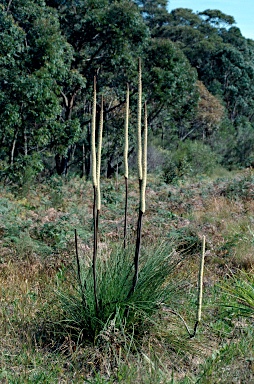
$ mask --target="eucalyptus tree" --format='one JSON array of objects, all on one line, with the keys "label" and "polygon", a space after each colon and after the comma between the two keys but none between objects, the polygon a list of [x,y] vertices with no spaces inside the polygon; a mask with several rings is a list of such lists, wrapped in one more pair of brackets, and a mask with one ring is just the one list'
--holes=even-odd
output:
[{"label": "eucalyptus tree", "polygon": [[168,0],[135,0],[134,2],[138,5],[139,9],[144,20],[146,24],[149,27],[151,34],[152,37],[158,36],[162,27],[168,22],[169,14],[167,8]]},{"label": "eucalyptus tree", "polygon": [[42,1],[30,0],[14,0],[12,1],[4,1],[0,8],[0,31],[1,35],[0,42],[1,55],[0,60],[0,103],[1,117],[0,121],[1,143],[1,159],[12,166],[19,163],[23,166],[30,155],[50,149],[52,139],[59,129],[61,114],[61,106],[59,101],[60,89],[58,82],[64,75],[71,61],[72,51],[70,46],[61,35],[57,14]]},{"label": "eucalyptus tree", "polygon": [[[185,127],[197,104],[196,75],[179,48],[172,42],[152,37],[158,25],[165,27],[167,14],[165,1],[152,1],[136,2],[128,0],[111,1],[101,0],[94,1],[88,0],[7,0],[2,2],[0,10],[1,24],[1,47],[0,66],[1,78],[0,82],[1,132],[1,159],[10,165],[24,164],[31,155],[42,153],[44,162],[47,154],[55,158],[55,168],[59,174],[66,173],[69,160],[74,164],[79,161],[85,161],[85,173],[89,173],[93,77],[97,76],[97,90],[104,98],[105,142],[102,161],[105,169],[105,151],[108,159],[108,173],[110,174],[117,163],[123,138],[124,105],[126,96],[125,89],[128,82],[130,91],[130,110],[136,109],[137,87],[137,57],[141,57],[144,64],[143,78],[144,84],[144,96],[148,101],[148,119],[156,135],[160,126],[163,131],[172,132],[176,126],[177,135],[184,135],[179,130],[181,126]],[[130,151],[134,150],[135,137],[133,128],[136,124],[134,114],[130,114]],[[163,17],[163,23],[159,22],[159,17]],[[99,105],[96,113],[100,113]]]},{"label": "eucalyptus tree", "polygon": [[197,69],[198,76],[211,93],[222,99],[228,111],[228,116],[232,123],[236,122],[239,117],[244,116],[252,120],[253,116],[252,112],[253,108],[254,95],[253,90],[254,83],[253,72],[254,67],[253,62],[253,41],[244,38],[239,30],[235,25],[235,21],[233,17],[225,14],[218,10],[206,10],[195,14],[191,9],[178,8],[171,12],[168,21],[160,31],[160,35],[164,38],[168,38],[176,43],[190,61],[191,65]]},{"label": "eucalyptus tree", "polygon": [[188,60],[178,47],[168,39],[157,39],[152,40],[145,56],[144,64],[143,85],[146,96],[148,107],[148,122],[155,135],[161,135],[162,143],[168,144],[175,136],[176,140],[182,139],[189,127],[189,123],[192,119],[196,111],[198,100],[198,90],[196,86],[197,76],[196,70],[192,68]]},{"label": "eucalyptus tree", "polygon": [[[57,0],[46,2],[58,11],[62,33],[73,49],[74,54],[69,75],[61,84],[63,118],[67,121],[77,119],[82,127],[82,132],[76,143],[76,154],[80,153],[84,147],[86,162],[86,172],[89,173],[92,97],[93,79],[96,74],[98,94],[104,94],[104,110],[106,135],[110,144],[118,143],[119,129],[113,119],[118,119],[120,109],[124,104],[126,83],[128,82],[133,93],[135,81],[136,66],[137,58],[141,55],[144,48],[148,43],[149,31],[144,23],[137,7],[133,2],[128,0],[112,1],[99,0],[95,2],[90,0],[72,1],[68,0],[64,1]],[[115,153],[113,148],[109,157]]]}]

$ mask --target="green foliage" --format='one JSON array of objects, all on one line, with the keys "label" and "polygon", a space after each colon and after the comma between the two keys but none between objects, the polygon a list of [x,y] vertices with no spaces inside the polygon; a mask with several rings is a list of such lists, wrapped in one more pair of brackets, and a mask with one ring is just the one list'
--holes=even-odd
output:
[{"label": "green foliage", "polygon": [[3,20],[1,27],[1,38],[2,52],[9,51],[10,39],[12,39],[12,50],[6,55],[8,62],[0,60],[1,87],[0,98],[1,120],[0,124],[1,132],[1,159],[8,160],[11,166],[21,156],[32,155],[50,144],[50,139],[57,121],[61,113],[59,98],[60,87],[57,83],[64,73],[70,62],[71,52],[68,45],[61,35],[57,15],[42,2],[29,1],[10,2],[10,9],[8,13],[1,8],[0,16]]},{"label": "green foliage", "polygon": [[[162,39],[154,39],[147,50],[144,62],[143,87],[148,101],[149,113],[148,120],[151,127],[157,134],[161,126],[169,130],[169,125],[175,122],[176,126],[178,121],[181,119],[181,123],[191,117],[197,105],[198,97],[198,93],[195,84],[197,79],[196,72],[189,64],[182,52],[170,40]],[[163,111],[167,112],[164,115]]]},{"label": "green foliage", "polygon": [[158,25],[159,24],[163,21],[167,20],[168,13],[167,10],[167,0],[135,0],[135,3],[138,5],[141,12],[146,22],[151,30],[155,29]]},{"label": "green foliage", "polygon": [[[15,185],[15,188],[21,188],[22,194],[27,194],[30,188],[35,183],[36,177],[43,169],[43,164],[40,154],[34,153],[30,156],[24,156],[20,155],[12,166],[8,167],[4,170],[3,175],[9,181]],[[15,190],[19,193],[20,191]]]},{"label": "green foliage", "polygon": [[254,197],[253,190],[253,185],[254,177],[251,170],[246,172],[240,177],[236,178],[235,178],[227,183],[226,187],[225,187],[221,193],[223,195],[231,199],[237,200],[241,199],[246,200],[252,199]]},{"label": "green foliage", "polygon": [[219,162],[219,158],[215,154],[208,145],[203,144],[202,142],[194,141],[194,142],[188,140],[184,142],[180,142],[178,148],[170,155],[168,157],[164,164],[164,180],[168,183],[175,182],[175,181],[199,175],[210,175],[213,173]]},{"label": "green foliage", "polygon": [[220,128],[209,140],[211,146],[219,155],[221,160],[221,164],[231,170],[236,169],[240,167],[248,167],[252,165],[254,157],[253,149],[254,141],[254,129],[253,124],[249,122],[245,118],[237,120],[237,129],[228,121],[223,122]]},{"label": "green foliage", "polygon": [[70,235],[71,227],[70,225],[64,216],[61,216],[57,223],[53,222],[45,222],[37,234],[37,237],[42,241],[46,243],[51,245],[52,249],[60,250],[66,247],[66,243],[67,237],[71,236]]},{"label": "green foliage", "polygon": [[169,16],[168,22],[158,29],[158,36],[168,37],[173,41],[178,43],[193,67],[197,68],[199,80],[203,82],[210,92],[219,97],[224,101],[228,114],[230,120],[234,123],[236,118],[244,116],[251,120],[253,105],[253,44],[242,36],[238,28],[234,27],[235,21],[233,17],[225,14],[218,10],[208,10],[199,13],[195,13],[189,9],[178,8],[172,11]]},{"label": "green foliage", "polygon": [[[1,346],[0,381],[14,383],[92,382],[147,383],[230,383],[242,380],[247,383],[253,380],[253,282],[251,266],[253,262],[253,206],[251,196],[253,182],[250,170],[214,180],[204,179],[173,186],[164,184],[158,175],[149,174],[147,200],[148,206],[144,229],[144,246],[141,256],[141,271],[138,289],[132,297],[126,298],[133,273],[132,261],[133,249],[125,251],[115,243],[123,223],[117,219],[123,212],[123,199],[124,185],[116,185],[114,180],[103,180],[104,204],[100,226],[103,230],[98,249],[100,262],[98,266],[101,313],[94,318],[94,296],[89,295],[91,284],[91,183],[77,178],[52,177],[47,184],[39,184],[31,189],[26,197],[20,197],[10,192],[9,186],[0,189],[0,268],[0,328]],[[190,340],[179,314],[192,326],[196,305],[197,257],[178,258],[177,250],[187,255],[195,255],[200,252],[200,236],[204,232],[207,236],[207,261],[204,277],[204,294],[203,320],[195,339]],[[138,192],[136,181],[130,178],[129,231],[132,238],[135,223]],[[89,305],[85,305],[73,260],[74,256],[73,227],[78,229],[78,246],[82,271],[82,286]],[[247,252],[250,256],[248,273],[239,273],[232,261],[238,255],[241,269]],[[219,248],[223,243],[231,253],[229,257],[220,256]],[[235,188],[235,194],[225,193],[227,186]],[[161,241],[165,238],[171,242],[164,247]],[[249,193],[241,192],[241,182]],[[236,249],[243,241],[246,248]],[[234,276],[229,275],[229,267],[233,269]],[[126,307],[129,316],[124,317]]]},{"label": "green foliage", "polygon": [[[215,68],[213,72],[205,73],[202,76],[202,80],[204,80],[209,89],[213,92],[213,82],[216,78],[216,84],[220,83],[221,90],[216,89],[217,92],[222,95],[225,103],[227,105],[228,115],[231,121],[234,122],[237,117],[242,116],[250,117],[254,102],[252,97],[253,89],[254,70],[252,63],[245,59],[242,53],[236,47],[224,45],[224,47],[213,55],[213,66],[215,62]],[[226,74],[230,70],[230,77],[225,85],[224,79]]]},{"label": "green foliage", "polygon": [[[63,209],[62,199],[59,195],[62,190],[58,193],[56,189],[54,194],[52,190],[53,201],[46,201],[45,211],[42,207],[39,213],[33,214],[34,207],[30,205],[29,200],[23,198],[16,203],[13,202],[9,199],[0,199],[0,232],[2,236],[2,243],[3,247],[11,248],[16,260],[36,259],[43,263],[54,254],[57,255],[70,247],[69,245],[73,238],[73,227],[74,223],[80,228],[83,218],[83,211],[76,212],[74,208],[71,215],[58,212],[55,208]],[[89,238],[89,228],[81,229],[80,236],[85,239]],[[30,199],[34,192],[31,188],[29,191]],[[21,197],[24,195],[23,188],[20,192]],[[6,261],[5,256],[3,256],[2,262]],[[52,207],[53,202],[54,208]]]},{"label": "green foliage", "polygon": [[176,299],[179,285],[170,279],[171,274],[175,273],[179,260],[173,257],[172,245],[170,244],[141,256],[139,278],[135,290],[130,296],[134,271],[132,263],[132,250],[125,251],[121,248],[114,248],[104,258],[103,254],[99,255],[97,263],[97,296],[100,310],[96,314],[96,305],[93,293],[93,285],[92,268],[86,261],[82,261],[80,278],[73,282],[74,291],[59,290],[59,297],[63,311],[62,325],[67,333],[71,333],[80,340],[85,340],[89,339],[95,342],[109,333],[112,328],[123,336],[130,338],[133,333],[139,338],[146,332],[153,323],[152,318],[162,309],[161,305],[168,306]]},{"label": "green foliage", "polygon": [[234,318],[239,316],[244,317],[254,318],[254,279],[251,273],[241,272],[235,276],[232,276],[230,280],[230,284],[228,283],[223,286],[223,290],[227,296],[227,303],[225,306],[227,310],[229,315]]},{"label": "green foliage", "polygon": [[[25,260],[29,258],[37,257],[39,255],[43,258],[49,255],[52,249],[45,243],[41,243],[38,238],[34,237],[34,230],[31,217],[26,217],[25,213],[25,208],[20,204],[15,204],[8,199],[1,199],[0,208],[0,230],[2,233],[2,243],[3,247],[12,248],[15,252],[17,259],[21,260]],[[1,262],[6,262],[5,256],[3,259],[1,257]]]},{"label": "green foliage", "polygon": [[[65,174],[69,169],[87,176],[90,171],[90,130],[93,77],[97,73],[98,83],[98,92],[104,96],[104,107],[106,140],[102,156],[102,167],[109,175],[116,171],[117,163],[121,168],[122,158],[119,150],[123,139],[122,130],[126,83],[130,85],[130,152],[134,152],[135,138],[133,131],[136,124],[133,112],[136,108],[137,86],[137,59],[141,56],[143,65],[143,94],[148,106],[148,123],[156,143],[166,149],[180,140],[191,139],[204,139],[221,157],[222,164],[230,168],[250,165],[253,161],[253,128],[252,124],[254,71],[253,67],[254,45],[250,39],[245,39],[235,24],[234,18],[217,10],[206,10],[197,14],[189,9],[179,8],[168,13],[166,0],[140,1],[121,0],[108,2],[104,0],[92,1],[29,0],[11,1],[3,0],[0,9],[0,108],[1,112],[0,127],[0,170],[4,169],[9,181],[13,182],[13,166],[19,168],[23,156],[32,156],[36,152],[41,154],[44,165],[49,173]],[[198,91],[197,79],[204,84],[206,95],[210,94],[210,101]],[[225,110],[229,121],[222,123]],[[33,172],[39,174],[41,168],[34,167]],[[53,161],[46,161],[50,155],[55,161],[55,169]]]},{"label": "green foliage", "polygon": [[214,10],[208,9],[204,11],[199,13],[200,16],[205,19],[206,22],[208,22],[216,27],[221,27],[219,28],[226,27],[235,24],[235,19],[231,16],[227,15],[220,11],[216,9]]}]

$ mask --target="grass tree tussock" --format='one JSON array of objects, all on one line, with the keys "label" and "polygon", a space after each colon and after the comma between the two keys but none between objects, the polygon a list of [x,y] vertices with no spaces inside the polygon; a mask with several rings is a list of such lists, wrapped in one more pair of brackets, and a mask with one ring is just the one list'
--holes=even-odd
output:
[{"label": "grass tree tussock", "polygon": [[[100,336],[113,322],[115,328],[119,329],[120,333],[129,337],[133,333],[140,336],[149,329],[144,328],[144,324],[148,326],[153,315],[164,307],[168,306],[173,290],[170,275],[177,265],[173,257],[174,251],[171,243],[170,248],[156,250],[151,254],[146,254],[146,259],[140,259],[142,220],[145,209],[147,174],[147,138],[148,134],[147,111],[147,104],[144,105],[144,137],[142,146],[141,129],[141,117],[142,83],[141,60],[139,60],[139,80],[137,140],[139,192],[139,214],[138,218],[136,243],[134,258],[130,256],[133,251],[132,247],[118,249],[115,247],[99,252],[98,243],[98,224],[101,207],[100,184],[100,169],[102,142],[103,114],[103,98],[102,100],[99,126],[97,152],[95,142],[96,118],[96,78],[94,82],[94,101],[92,119],[92,175],[94,194],[93,220],[94,224],[94,239],[92,265],[87,259],[86,263],[81,264],[78,253],[77,234],[75,230],[75,243],[77,266],[77,286],[73,294],[61,292],[60,296],[65,317],[62,323],[80,340],[91,340],[95,343]],[[125,180],[128,175],[128,161],[127,157],[128,137],[129,90],[127,88],[126,103],[125,139]],[[126,224],[126,208],[125,210],[125,226]],[[125,227],[124,240],[126,236],[126,229]]]},{"label": "grass tree tussock", "polygon": [[[118,245],[111,249],[104,251],[104,255],[98,253],[97,270],[97,297],[99,305],[97,313],[93,291],[93,278],[90,261],[80,265],[81,275],[77,281],[73,275],[73,293],[64,292],[64,284],[59,291],[64,317],[63,323],[66,333],[72,333],[76,339],[82,340],[87,339],[96,343],[99,338],[108,331],[113,322],[121,337],[130,337],[135,334],[139,338],[148,331],[150,326],[156,321],[153,317],[159,312],[163,313],[166,307],[170,308],[181,284],[170,277],[176,273],[175,268],[182,259],[174,256],[173,244],[166,244],[159,249],[154,249],[152,253],[145,252],[140,261],[139,279],[134,292],[129,295],[133,282],[133,267],[132,262],[133,248],[129,248],[123,251],[122,247]],[[84,298],[82,286],[79,281],[85,282],[86,290],[86,297]]]}]

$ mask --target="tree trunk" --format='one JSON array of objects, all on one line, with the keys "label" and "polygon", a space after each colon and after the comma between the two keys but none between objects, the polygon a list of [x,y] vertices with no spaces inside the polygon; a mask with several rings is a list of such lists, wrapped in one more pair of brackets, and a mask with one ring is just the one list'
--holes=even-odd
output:
[{"label": "tree trunk", "polygon": [[67,156],[62,155],[58,154],[56,154],[55,159],[56,166],[56,170],[58,175],[62,175],[66,176],[68,171],[68,164],[70,152],[68,149],[68,153]]},{"label": "tree trunk", "polygon": [[27,156],[28,154],[28,148],[27,139],[27,135],[26,128],[24,128],[24,155]]},{"label": "tree trunk", "polygon": [[86,175],[86,157],[85,150],[85,146],[83,143],[82,148],[82,177],[85,177]]},{"label": "tree trunk", "polygon": [[10,165],[12,166],[14,162],[14,155],[16,144],[18,132],[18,129],[15,133],[13,140],[12,145],[10,156]]}]

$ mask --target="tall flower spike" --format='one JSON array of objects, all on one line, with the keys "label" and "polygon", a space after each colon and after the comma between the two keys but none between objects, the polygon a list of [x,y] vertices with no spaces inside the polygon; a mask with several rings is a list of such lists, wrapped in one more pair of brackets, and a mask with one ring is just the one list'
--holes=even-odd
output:
[{"label": "tall flower spike", "polygon": [[124,167],[125,187],[125,208],[124,227],[124,249],[126,248],[126,244],[127,238],[126,240],[127,234],[127,219],[128,199],[128,135],[129,115],[129,84],[127,84],[126,99],[126,104],[125,125],[125,131],[124,136],[125,134],[124,147]]},{"label": "tall flower spike", "polygon": [[101,160],[102,143],[103,123],[103,97],[102,95],[101,102],[100,120],[99,127],[98,143],[97,156],[97,210],[100,211],[101,207],[101,201],[100,184],[100,180]]},{"label": "tall flower spike", "polygon": [[128,142],[128,134],[129,116],[129,84],[127,84],[126,99],[126,105],[125,124],[125,133],[124,152],[124,175],[128,180],[128,149],[129,151]]},{"label": "tall flower spike", "polygon": [[199,292],[198,299],[197,318],[197,322],[200,322],[201,320],[202,301],[203,291],[203,282],[204,268],[205,250],[205,246],[206,240],[205,236],[203,236],[202,247],[202,253],[200,262],[199,279]]},{"label": "tall flower spike", "polygon": [[141,188],[141,194],[140,198],[141,198],[140,204],[140,208],[143,214],[145,211],[145,197],[147,178],[147,140],[148,132],[147,113],[147,105],[145,102],[144,113],[144,136],[143,143],[142,170],[143,176]]},{"label": "tall flower spike", "polygon": [[141,129],[142,107],[142,73],[141,62],[141,58],[139,58],[139,65],[138,84],[138,106],[137,125],[137,152],[138,170],[138,174],[139,180],[142,180],[143,175],[142,174],[142,148]]},{"label": "tall flower spike", "polygon": [[93,99],[92,116],[91,141],[92,161],[92,176],[93,186],[96,187],[97,187],[96,161],[96,149],[95,140],[96,120],[96,78],[94,75],[94,90]]}]

